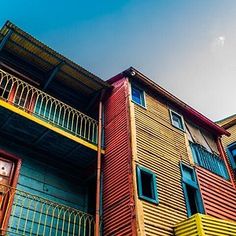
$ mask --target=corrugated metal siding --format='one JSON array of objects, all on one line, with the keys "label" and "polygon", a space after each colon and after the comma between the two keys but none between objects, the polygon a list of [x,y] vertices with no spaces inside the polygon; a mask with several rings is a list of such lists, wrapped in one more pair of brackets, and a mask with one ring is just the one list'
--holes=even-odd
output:
[{"label": "corrugated metal siding", "polygon": [[188,219],[185,220],[180,223],[177,224],[174,229],[174,232],[176,236],[196,236],[200,235],[198,233],[197,223],[196,220],[196,216],[193,216]]},{"label": "corrugated metal siding", "polygon": [[225,220],[221,220],[207,215],[200,214],[196,214],[194,215],[188,219],[176,225],[174,230],[175,234],[175,236],[201,236],[203,235],[208,236],[235,236],[236,234],[236,222],[229,221]]},{"label": "corrugated metal siding", "polygon": [[236,234],[236,222],[234,222],[223,220],[218,219],[204,215],[201,215],[201,220],[203,228],[205,235],[209,235],[220,236],[224,235],[229,236],[235,236]]},{"label": "corrugated metal siding", "polygon": [[115,84],[114,85],[115,87],[112,93],[105,103],[105,132],[106,140],[105,138],[106,153],[104,157],[103,168],[103,211],[104,235],[135,235],[136,233],[132,231],[132,225],[133,219],[131,207],[132,201],[132,187],[130,179],[131,166],[130,165],[131,159],[130,144],[129,121],[128,104],[127,106],[128,99],[127,97],[128,89],[126,80],[122,80]]},{"label": "corrugated metal siding", "polygon": [[198,178],[199,183],[201,190],[203,200],[206,214],[222,219],[227,219],[236,221],[236,190],[232,187],[232,183],[212,173],[211,172],[200,167],[196,167],[196,171]]},{"label": "corrugated metal siding", "polygon": [[146,235],[173,235],[173,225],[185,219],[186,219],[186,208],[181,183],[181,176],[179,162],[181,160],[186,163],[189,163],[185,137],[185,133],[173,127],[170,122],[169,111],[166,104],[147,94],[146,93],[147,110],[135,104],[135,123],[136,123],[138,163],[143,166],[151,170],[157,174],[157,180],[159,200],[159,205],[151,204],[143,201],[143,215]]},{"label": "corrugated metal siding", "polygon": [[223,136],[222,141],[222,143],[225,148],[230,144],[234,142],[236,142],[236,125],[235,125],[231,127],[226,130],[231,133],[230,137]]}]

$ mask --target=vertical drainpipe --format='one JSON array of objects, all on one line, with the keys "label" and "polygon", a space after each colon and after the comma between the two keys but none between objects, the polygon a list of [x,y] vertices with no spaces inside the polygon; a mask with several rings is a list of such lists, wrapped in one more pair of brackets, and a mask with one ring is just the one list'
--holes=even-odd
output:
[{"label": "vertical drainpipe", "polygon": [[96,203],[95,228],[95,236],[99,236],[100,234],[100,205],[101,187],[101,154],[102,136],[102,109],[103,105],[102,101],[105,90],[102,90],[99,103],[99,108],[98,127],[98,140],[97,159],[97,171],[96,190]]},{"label": "vertical drainpipe", "polygon": [[220,153],[223,158],[225,164],[230,178],[230,180],[234,188],[236,188],[235,181],[234,183],[234,179],[229,163],[227,157],[222,144],[221,141],[221,140],[218,136],[217,141],[217,146]]}]

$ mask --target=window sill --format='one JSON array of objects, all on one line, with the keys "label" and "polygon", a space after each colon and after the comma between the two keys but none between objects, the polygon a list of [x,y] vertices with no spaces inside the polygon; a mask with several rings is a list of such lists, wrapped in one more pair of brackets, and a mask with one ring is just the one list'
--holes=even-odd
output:
[{"label": "window sill", "polygon": [[159,204],[159,201],[155,199],[150,198],[143,196],[139,196],[139,199],[142,200],[143,200],[150,203],[157,205]]},{"label": "window sill", "polygon": [[138,105],[138,106],[143,108],[143,109],[147,110],[147,106],[146,105],[142,105],[132,100],[130,101],[136,105]]}]

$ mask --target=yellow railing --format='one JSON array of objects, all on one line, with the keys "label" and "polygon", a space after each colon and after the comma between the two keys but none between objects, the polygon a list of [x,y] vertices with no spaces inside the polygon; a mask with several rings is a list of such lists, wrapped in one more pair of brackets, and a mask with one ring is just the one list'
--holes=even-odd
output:
[{"label": "yellow railing", "polygon": [[29,113],[55,125],[72,134],[92,143],[97,144],[97,138],[98,122],[90,117],[68,105],[55,98],[40,90],[27,83],[4,71],[0,68],[0,97],[6,101],[24,110]]},{"label": "yellow railing", "polygon": [[2,225],[6,224],[8,220],[6,215],[10,214],[10,217],[7,229],[1,229],[1,235],[7,235],[11,236],[15,235],[44,236],[92,236],[94,233],[94,228],[95,224],[93,216],[73,208],[54,202],[38,196],[3,185],[0,185],[0,203],[1,209],[5,209]]},{"label": "yellow railing", "polygon": [[177,224],[174,228],[174,235],[179,236],[221,236],[225,235],[230,236],[235,236],[236,234],[236,222],[225,220],[219,219],[208,215],[200,214],[198,213],[183,221]]}]

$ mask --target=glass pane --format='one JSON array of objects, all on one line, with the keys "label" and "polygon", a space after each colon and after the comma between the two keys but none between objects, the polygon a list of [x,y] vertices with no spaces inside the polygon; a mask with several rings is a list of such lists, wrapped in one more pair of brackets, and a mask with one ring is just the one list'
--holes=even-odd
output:
[{"label": "glass pane", "polygon": [[236,157],[236,148],[234,149],[232,149],[231,152],[234,157]]},{"label": "glass pane", "polygon": [[149,198],[154,199],[154,193],[153,188],[154,190],[153,183],[153,176],[150,174],[143,171],[141,171],[141,177],[142,191],[142,195]]},{"label": "glass pane", "polygon": [[189,205],[190,209],[188,210],[191,212],[191,216],[192,215],[196,213],[198,213],[198,209],[196,195],[196,190],[190,186],[188,185],[186,185],[186,189],[187,193],[186,193],[188,197]]},{"label": "glass pane", "polygon": [[181,129],[183,129],[183,126],[181,117],[174,113],[172,113],[172,121],[174,126],[177,127]]},{"label": "glass pane", "polygon": [[132,87],[132,100],[137,103],[141,105],[142,105],[141,95],[141,91],[136,88]]}]

